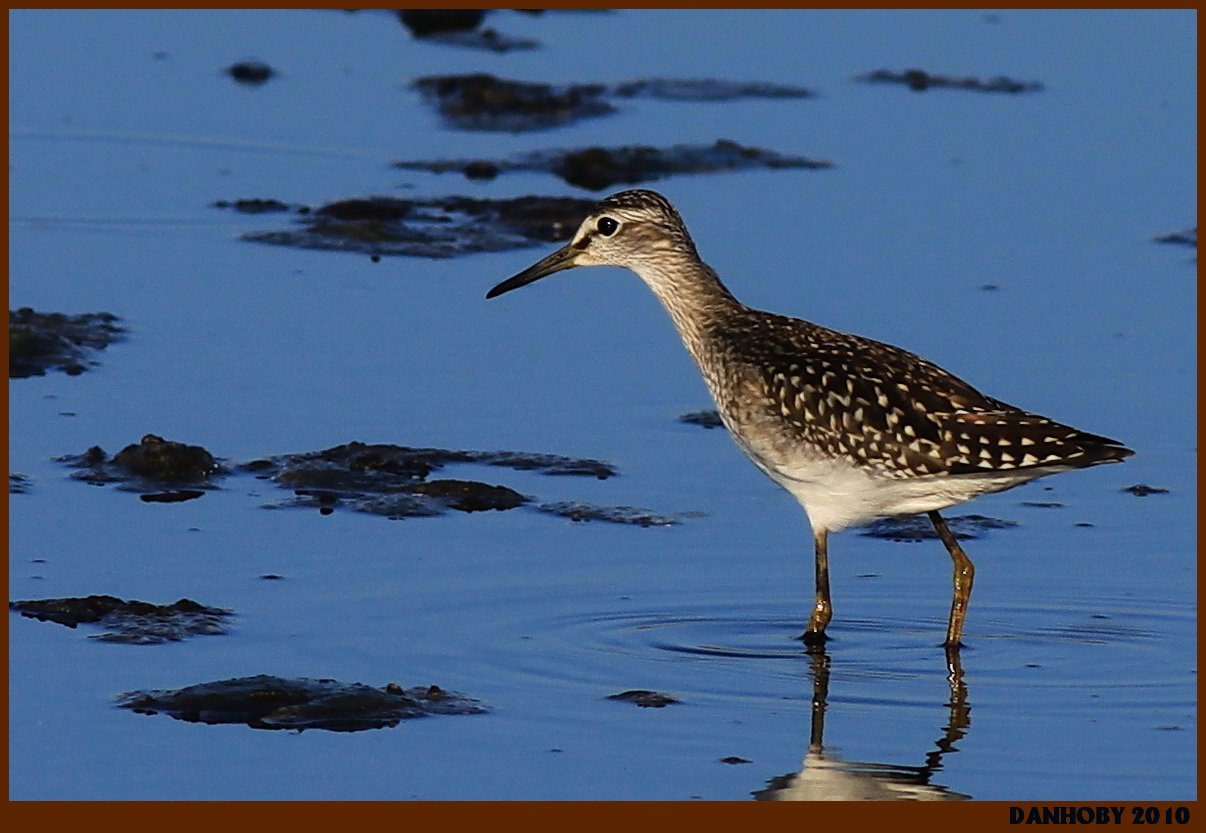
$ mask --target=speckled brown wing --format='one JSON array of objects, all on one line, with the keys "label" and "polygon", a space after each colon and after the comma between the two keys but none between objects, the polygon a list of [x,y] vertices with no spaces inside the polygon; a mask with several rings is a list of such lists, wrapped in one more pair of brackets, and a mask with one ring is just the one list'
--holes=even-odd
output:
[{"label": "speckled brown wing", "polygon": [[1042,416],[1015,409],[1005,411],[959,412],[947,415],[942,422],[942,452],[951,474],[960,474],[1058,466],[1078,468],[1125,459],[1135,453],[1114,440],[1079,430]]},{"label": "speckled brown wing", "polygon": [[794,319],[762,314],[748,323],[760,331],[758,338],[736,338],[742,361],[761,369],[767,392],[766,407],[777,417],[786,419],[802,440],[885,476],[899,478],[933,475],[956,475],[1060,465],[1077,467],[1124,458],[1131,453],[1112,440],[1080,431],[990,398],[940,367],[908,351],[884,343],[831,330]]}]

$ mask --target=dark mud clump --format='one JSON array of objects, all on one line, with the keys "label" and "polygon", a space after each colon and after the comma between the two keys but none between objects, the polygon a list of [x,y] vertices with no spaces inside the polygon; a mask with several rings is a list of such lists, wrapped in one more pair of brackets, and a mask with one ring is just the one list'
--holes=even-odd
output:
[{"label": "dark mud clump", "polygon": [[379,688],[357,683],[347,684],[328,679],[284,678],[268,675],[259,675],[200,684],[175,690],[132,691],[118,696],[116,705],[143,714],[164,713],[178,720],[211,724],[244,723],[252,728],[302,731],[308,729],[350,732],[396,726],[400,721],[430,715],[478,714],[487,711],[478,701],[433,685],[405,689],[394,683]]},{"label": "dark mud clump", "polygon": [[871,83],[889,83],[905,85],[914,91],[921,92],[933,88],[959,89],[993,93],[1008,93],[1012,94],[1041,91],[1044,87],[1040,82],[1024,82],[1001,76],[985,80],[973,77],[958,77],[932,74],[920,69],[911,69],[900,72],[882,69],[856,76],[854,80]]},{"label": "dark mud clump", "polygon": [[81,624],[95,624],[109,631],[89,637],[101,641],[143,645],[180,641],[192,636],[222,634],[228,631],[227,621],[234,615],[232,610],[205,606],[189,599],[182,599],[170,605],[158,605],[135,600],[128,601],[108,595],[94,595],[80,598],[59,598],[10,602],[10,608],[25,617],[58,623],[74,629]]},{"label": "dark mud clump", "polygon": [[586,458],[573,458],[550,454],[525,452],[494,451],[496,452],[467,452],[475,457],[471,461],[523,471],[536,471],[547,476],[585,476],[603,480],[618,474],[616,468],[609,462]]},{"label": "dark mud clump", "polygon": [[402,9],[397,11],[398,17],[410,32],[417,37],[424,37],[443,32],[468,31],[476,29],[483,21],[487,10],[465,9],[414,10]]},{"label": "dark mud clump", "polygon": [[412,493],[434,499],[451,509],[468,512],[512,509],[527,502],[527,498],[511,489],[504,486],[493,486],[473,481],[445,479],[425,482],[412,487]]},{"label": "dark mud clump", "polygon": [[77,375],[98,364],[91,355],[126,336],[128,330],[119,324],[120,318],[107,312],[70,315],[59,313],[41,313],[26,307],[10,311],[10,379],[44,375],[48,369],[57,369],[69,375]]},{"label": "dark mud clump", "polygon": [[503,160],[398,161],[393,164],[399,168],[434,172],[459,171],[467,175],[487,169],[501,173],[511,171],[535,171],[552,173],[569,184],[591,190],[602,190],[618,184],[634,184],[661,179],[673,175],[747,169],[828,168],[832,163],[800,156],[790,156],[721,139],[710,145],[678,145],[662,148],[649,146],[591,147],[572,150],[538,151]]},{"label": "dark mud clump", "polygon": [[1144,484],[1136,484],[1131,486],[1123,488],[1121,491],[1126,492],[1139,497],[1145,497],[1154,494],[1166,494],[1170,492],[1167,488],[1155,487]]},{"label": "dark mud clump", "polygon": [[389,444],[367,444],[356,441],[321,451],[266,458],[246,464],[242,468],[274,479],[287,487],[299,483],[384,491],[425,478],[431,472],[453,463],[477,463],[555,475],[562,474],[586,475],[605,479],[618,473],[612,464],[600,460],[572,458],[549,454],[502,451],[479,451],[400,446]]},{"label": "dark mud clump", "polygon": [[115,455],[111,462],[113,466],[127,471],[132,475],[166,481],[190,482],[207,479],[218,471],[220,467],[215,457],[203,447],[165,440],[155,435],[148,434],[144,436],[138,444],[125,447]]},{"label": "dark mud clump", "polygon": [[353,442],[321,451],[262,459],[246,464],[240,468],[295,492],[295,498],[275,506],[317,508],[327,513],[341,507],[394,518],[433,516],[450,509],[467,512],[511,509],[529,502],[529,498],[505,486],[453,479],[427,480],[431,473],[454,463],[474,463],[552,475],[591,476],[602,480],[617,474],[615,467],[604,461],[508,451],[468,451]]},{"label": "dark mud clump", "polygon": [[276,73],[272,67],[265,63],[257,61],[244,61],[233,64],[223,71],[237,82],[250,86],[259,86],[271,79]]},{"label": "dark mud clump", "polygon": [[1184,245],[1196,248],[1197,244],[1197,229],[1194,227],[1180,231],[1158,236],[1154,238],[1156,242],[1172,244]]},{"label": "dark mud clump", "polygon": [[[410,200],[388,197],[374,197],[340,200],[311,211],[299,211],[299,228],[279,231],[256,231],[244,233],[241,239],[297,248],[348,251],[376,256],[395,255],[443,258],[472,253],[502,251],[568,240],[595,204],[590,200],[533,196],[496,200],[453,196],[423,200]],[[228,203],[214,204],[220,207],[231,207]]]},{"label": "dark mud clump", "polygon": [[[915,542],[930,539],[937,539],[938,536],[927,516],[913,515],[878,519],[862,529],[860,534],[864,536],[899,542]],[[988,530],[1002,529],[1017,526],[1016,522],[974,514],[947,518],[948,525],[956,538],[962,540],[975,539],[981,537]]]},{"label": "dark mud clump", "polygon": [[[452,510],[467,512],[507,510],[530,504],[533,499],[505,486],[455,479],[428,479],[431,474],[453,464],[476,464],[555,476],[573,476],[606,479],[617,475],[616,467],[605,461],[528,452],[454,450],[353,442],[321,451],[265,458],[244,464],[239,469],[293,491],[294,497],[266,506],[270,508],[316,508],[325,515],[342,508],[396,519],[437,516]],[[603,506],[578,502],[535,503],[535,510],[579,521],[594,520],[641,526],[669,526],[694,515],[690,513],[667,516],[628,506]]]},{"label": "dark mud clump", "polygon": [[394,519],[442,515],[447,510],[470,512],[492,510],[501,511],[511,509],[527,503],[529,498],[507,487],[473,481],[451,480],[437,480],[410,485],[404,492],[379,495],[338,495],[332,491],[297,490],[295,505],[316,505],[321,509],[334,507],[345,500],[351,503],[356,511],[382,515]]},{"label": "dark mud clump", "polygon": [[616,694],[608,695],[606,699],[630,702],[645,708],[662,708],[670,704],[680,702],[678,699],[664,693],[648,690],[630,690]]},{"label": "dark mud clump", "polygon": [[678,417],[679,421],[689,424],[697,425],[709,429],[723,427],[723,422],[717,410],[713,409],[707,409],[683,414]]},{"label": "dark mud clump", "polygon": [[421,10],[397,9],[398,18],[416,39],[447,45],[501,52],[536,49],[540,44],[536,41],[506,36],[490,28],[478,29],[489,10],[458,9]]},{"label": "dark mud clump", "polygon": [[413,83],[426,100],[436,107],[441,117],[449,126],[464,130],[486,130],[519,132],[553,127],[589,117],[611,114],[616,108],[604,99],[606,89],[601,85],[569,85],[557,86],[505,80],[486,74],[468,75],[432,76],[419,79]]},{"label": "dark mud clump", "polygon": [[617,471],[612,464],[597,460],[572,458],[549,454],[501,451],[476,451],[361,443],[356,441],[321,451],[267,458],[246,464],[241,468],[261,474],[266,472],[284,484],[298,482],[312,483],[310,477],[351,477],[349,484],[354,488],[371,485],[384,489],[392,487],[401,481],[422,479],[431,472],[453,463],[481,463],[520,470],[539,471],[546,474],[569,474],[588,475],[603,479],[616,475]]},{"label": "dark mud clump", "polygon": [[[570,476],[606,479],[617,475],[616,467],[606,461],[541,453],[459,450],[352,442],[320,451],[261,458],[236,466],[236,472],[275,482],[280,488],[292,491],[292,497],[266,505],[269,509],[294,508],[318,509],[324,515],[341,508],[395,519],[438,516],[450,512],[506,511],[531,503],[534,499],[506,486],[465,479],[430,479],[430,475],[452,464],[473,464],[557,476]],[[71,477],[96,485],[115,483],[123,490],[138,492],[144,502],[176,502],[194,499],[217,487],[212,480],[232,473],[204,448],[164,440],[149,434],[137,445],[128,446],[112,458],[96,445],[82,454],[59,457],[59,462],[81,469]],[[537,510],[576,520],[596,520],[643,526],[668,526],[693,515],[661,516],[644,509],[565,502],[540,504]]]},{"label": "dark mud clump", "polygon": [[170,503],[183,502],[199,498],[204,495],[204,491],[195,489],[172,489],[162,491],[145,493],[139,496],[141,501],[149,503]]},{"label": "dark mud clump", "polygon": [[420,78],[413,85],[435,107],[446,124],[456,129],[518,132],[545,129],[616,112],[617,108],[608,99],[643,97],[681,101],[724,101],[742,98],[801,98],[813,95],[812,91],[803,88],[761,83],[735,83],[708,79],[696,80],[649,79],[610,85],[596,83],[555,85],[517,81],[480,74],[431,76]]},{"label": "dark mud clump", "polygon": [[617,84],[609,88],[615,95],[626,98],[641,97],[679,101],[699,101],[712,102],[751,98],[794,99],[814,97],[816,93],[812,90],[802,87],[759,82],[734,82],[711,79],[644,79]]},{"label": "dark mud clump", "polygon": [[147,502],[171,502],[199,497],[203,492],[196,489],[164,488],[191,484],[201,489],[215,488],[211,481],[215,477],[225,474],[226,470],[212,454],[202,447],[167,440],[152,434],[146,434],[139,443],[127,446],[111,458],[97,445],[82,454],[59,457],[58,461],[80,469],[71,477],[97,485],[116,483],[123,489],[143,493]]},{"label": "dark mud clump", "polygon": [[446,507],[439,501],[407,493],[394,493],[376,496],[370,495],[341,494],[328,490],[316,490],[302,489],[295,491],[295,498],[278,503],[268,508],[287,507],[305,508],[310,507],[318,508],[323,514],[329,514],[337,508],[347,506],[356,511],[383,516],[395,520],[406,518],[432,517],[444,514]]},{"label": "dark mud clump", "polygon": [[311,209],[306,206],[294,205],[274,199],[246,198],[229,201],[219,200],[211,203],[211,207],[234,210],[239,213],[250,214],[277,213],[291,211],[297,211],[301,213],[308,213]]},{"label": "dark mud clump", "polygon": [[646,509],[628,506],[604,506],[579,502],[558,501],[538,504],[534,508],[538,511],[566,518],[574,522],[601,521],[646,527],[657,526],[669,526],[678,524],[685,515],[671,516],[659,515]]}]

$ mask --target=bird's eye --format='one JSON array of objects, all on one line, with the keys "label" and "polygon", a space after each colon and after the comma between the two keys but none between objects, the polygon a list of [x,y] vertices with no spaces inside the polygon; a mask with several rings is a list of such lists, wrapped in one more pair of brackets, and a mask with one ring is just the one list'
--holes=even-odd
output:
[{"label": "bird's eye", "polygon": [[599,233],[606,237],[613,235],[619,227],[619,223],[614,219],[610,217],[603,217],[598,220],[596,227]]}]

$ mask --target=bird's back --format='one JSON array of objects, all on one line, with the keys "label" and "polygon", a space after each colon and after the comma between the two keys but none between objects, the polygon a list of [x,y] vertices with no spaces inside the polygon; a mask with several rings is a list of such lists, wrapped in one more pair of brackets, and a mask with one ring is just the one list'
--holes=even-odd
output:
[{"label": "bird's back", "polygon": [[722,412],[736,433],[748,434],[747,441],[778,447],[802,446],[800,453],[833,457],[878,477],[897,478],[967,475],[1054,467],[1073,468],[1120,460],[1133,453],[1115,441],[1076,429],[988,397],[941,367],[906,350],[797,319],[746,308],[709,327],[705,344],[693,350]]}]

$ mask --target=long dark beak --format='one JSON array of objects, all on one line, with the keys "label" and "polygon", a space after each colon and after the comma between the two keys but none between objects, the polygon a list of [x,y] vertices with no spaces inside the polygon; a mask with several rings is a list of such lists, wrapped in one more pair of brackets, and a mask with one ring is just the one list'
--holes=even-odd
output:
[{"label": "long dark beak", "polygon": [[583,250],[567,245],[546,257],[527,269],[495,286],[487,292],[486,298],[489,299],[534,282],[557,272],[572,268],[576,265],[575,261]]}]

